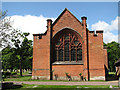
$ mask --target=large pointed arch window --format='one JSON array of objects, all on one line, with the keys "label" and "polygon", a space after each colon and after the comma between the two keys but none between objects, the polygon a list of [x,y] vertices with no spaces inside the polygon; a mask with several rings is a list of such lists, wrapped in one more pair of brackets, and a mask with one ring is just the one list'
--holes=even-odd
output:
[{"label": "large pointed arch window", "polygon": [[83,60],[82,59],[82,46],[81,42],[77,36],[77,35],[71,32],[65,32],[61,34],[60,34],[57,38],[54,45],[55,45],[54,49],[55,51],[54,56],[55,54],[55,61],[77,61],[75,62]]}]

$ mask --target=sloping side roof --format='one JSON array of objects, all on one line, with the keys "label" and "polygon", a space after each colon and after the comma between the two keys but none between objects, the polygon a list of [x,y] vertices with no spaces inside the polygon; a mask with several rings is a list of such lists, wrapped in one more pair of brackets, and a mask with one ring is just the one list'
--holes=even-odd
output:
[{"label": "sloping side roof", "polygon": [[70,11],[69,11],[66,7],[64,10],[58,17],[54,22],[53,25],[55,25],[62,15],[67,11],[81,24],[82,24]]}]

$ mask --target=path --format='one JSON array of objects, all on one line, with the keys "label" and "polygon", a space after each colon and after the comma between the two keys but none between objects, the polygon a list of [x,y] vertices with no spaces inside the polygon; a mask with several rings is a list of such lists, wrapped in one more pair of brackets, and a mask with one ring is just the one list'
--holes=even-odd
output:
[{"label": "path", "polygon": [[50,81],[46,82],[36,81],[5,81],[2,83],[9,82],[13,82],[15,84],[30,84],[43,85],[118,85],[118,81],[114,81],[102,82],[86,82],[88,81],[84,82],[60,82]]}]

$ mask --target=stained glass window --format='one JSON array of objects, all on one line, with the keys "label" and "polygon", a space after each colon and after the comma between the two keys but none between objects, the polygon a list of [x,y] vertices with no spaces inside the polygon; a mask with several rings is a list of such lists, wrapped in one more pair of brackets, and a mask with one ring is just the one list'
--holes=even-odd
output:
[{"label": "stained glass window", "polygon": [[80,60],[82,60],[82,49],[78,49],[77,52],[77,58],[78,62]]},{"label": "stained glass window", "polygon": [[74,42],[75,46],[76,45],[80,42],[76,40]]},{"label": "stained glass window", "polygon": [[65,40],[68,40],[69,39],[69,35],[67,35],[69,34],[65,35]]},{"label": "stained glass window", "polygon": [[57,52],[59,51],[55,50],[55,59],[57,62]]},{"label": "stained glass window", "polygon": [[59,40],[56,44],[56,45],[60,45],[60,41]]},{"label": "stained glass window", "polygon": [[82,60],[82,45],[77,36],[77,35],[74,34],[69,32],[64,33],[60,34],[59,39],[58,37],[58,41],[57,39],[55,43],[55,48],[58,48],[53,50],[55,50],[55,60],[60,61],[77,61]]},{"label": "stained glass window", "polygon": [[58,52],[58,59],[59,61],[63,61],[63,50],[61,48]]},{"label": "stained glass window", "polygon": [[65,48],[65,61],[69,61],[69,43],[66,43],[65,46],[64,50]]},{"label": "stained glass window", "polygon": [[72,49],[71,52],[71,61],[76,61],[76,53],[75,49]]}]

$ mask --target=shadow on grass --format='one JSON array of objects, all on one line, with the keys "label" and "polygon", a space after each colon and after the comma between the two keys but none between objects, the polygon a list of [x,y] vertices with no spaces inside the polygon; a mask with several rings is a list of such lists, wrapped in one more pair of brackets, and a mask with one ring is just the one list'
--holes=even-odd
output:
[{"label": "shadow on grass", "polygon": [[19,89],[23,86],[21,85],[14,84],[11,82],[5,82],[7,83],[2,83],[2,90],[11,89]]}]

